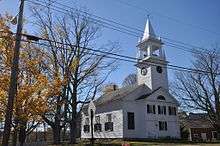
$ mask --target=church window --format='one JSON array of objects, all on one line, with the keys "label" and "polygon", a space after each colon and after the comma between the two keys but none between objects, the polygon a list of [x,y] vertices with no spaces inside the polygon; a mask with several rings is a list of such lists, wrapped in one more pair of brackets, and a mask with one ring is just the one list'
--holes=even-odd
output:
[{"label": "church window", "polygon": [[85,121],[85,125],[89,125],[89,118],[86,118]]},{"label": "church window", "polygon": [[107,116],[106,114],[107,122],[112,122],[112,114],[107,114]]},{"label": "church window", "polygon": [[162,106],[158,105],[158,114],[165,115],[166,115],[166,106]]},{"label": "church window", "polygon": [[169,111],[169,115],[176,115],[176,107],[172,107],[170,106],[168,107]]},{"label": "church window", "polygon": [[167,131],[167,122],[165,121],[159,121],[159,130],[162,131]]},{"label": "church window", "polygon": [[100,124],[100,116],[95,116],[95,122],[98,124]]},{"label": "church window", "polygon": [[94,125],[94,131],[97,132],[101,132],[102,130],[102,125],[97,123],[95,124]]},{"label": "church window", "polygon": [[128,123],[128,129],[133,130],[135,129],[135,120],[134,113],[133,112],[129,112],[127,113]]},{"label": "church window", "polygon": [[101,132],[102,130],[102,125],[100,123],[100,116],[95,116],[95,120],[94,129],[95,132]]},{"label": "church window", "polygon": [[159,100],[165,100],[165,97],[161,95],[156,98]]},{"label": "church window", "polygon": [[90,126],[88,125],[84,125],[83,128],[84,133],[89,133],[90,129]]},{"label": "church window", "polygon": [[156,113],[155,108],[155,105],[149,105],[148,103],[147,108],[147,113],[157,114]]},{"label": "church window", "polygon": [[156,69],[158,73],[162,73],[163,71],[162,67],[161,66],[157,66]]},{"label": "church window", "polygon": [[112,114],[108,114],[106,115],[106,119],[107,121],[105,123],[105,131],[113,131],[113,125],[112,118]]},{"label": "church window", "polygon": [[85,118],[85,126],[84,124],[83,129],[84,133],[88,133],[90,131],[89,118]]}]

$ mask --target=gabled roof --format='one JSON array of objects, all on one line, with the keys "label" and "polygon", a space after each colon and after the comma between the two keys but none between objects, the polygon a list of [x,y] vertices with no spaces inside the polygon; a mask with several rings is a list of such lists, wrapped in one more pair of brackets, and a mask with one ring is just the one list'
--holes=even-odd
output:
[{"label": "gabled roof", "polygon": [[209,118],[207,113],[189,113],[189,114],[188,118],[193,120],[194,119],[208,119]]},{"label": "gabled roof", "polygon": [[[140,85],[134,84],[136,85],[133,85],[127,86],[111,92],[104,94],[98,98],[94,101],[95,106],[96,106],[108,103],[114,101],[122,99],[126,97],[128,97],[128,95],[132,93],[141,88],[146,88],[146,92],[147,91],[151,90],[144,84]],[[87,115],[88,104],[85,104],[82,109],[83,113]]]},{"label": "gabled roof", "polygon": [[158,88],[149,93],[143,95],[137,98],[136,100],[144,99],[148,97],[163,87],[158,87]]},{"label": "gabled roof", "polygon": [[[144,84],[141,85],[135,85],[127,86],[111,92],[104,94],[98,98],[94,101],[95,106],[97,106],[109,103],[115,101],[120,100],[124,100],[122,99],[126,98],[126,100],[133,100],[135,101],[147,98],[159,90],[161,90],[164,88],[160,87],[152,91],[149,87]],[[85,104],[83,108],[84,113],[86,113],[88,108],[88,104]],[[176,102],[178,103],[177,100]],[[135,93],[137,94],[134,94]],[[133,96],[130,96],[131,95]]]},{"label": "gabled roof", "polygon": [[167,94],[167,96],[169,96],[171,98],[172,102],[178,104],[176,105],[180,105],[176,98],[172,95],[170,94],[168,90],[163,88],[164,87],[158,87],[158,88],[152,91],[141,96],[136,99],[136,100],[140,100],[145,99],[149,97],[155,93],[160,90],[165,94]]},{"label": "gabled roof", "polygon": [[[105,104],[105,103],[113,101],[122,99],[126,97],[130,94],[141,88],[146,88],[146,91],[150,91],[150,89],[144,84],[140,85],[134,84],[136,85],[132,85],[124,87],[108,93],[104,94],[95,100],[94,99],[94,103],[97,107],[97,105]],[[89,105],[87,104],[83,106],[86,108]]]},{"label": "gabled roof", "polygon": [[181,122],[182,121],[181,123],[188,128],[213,128],[213,127],[209,118],[208,119],[208,115],[205,113],[190,113],[188,116],[184,117],[180,117]]},{"label": "gabled roof", "polygon": [[109,93],[103,95],[94,101],[95,105],[98,105],[103,104],[107,102],[121,99],[126,97],[131,93],[140,88],[143,88],[144,86],[148,87],[147,86],[143,84],[141,85],[133,85],[124,87]]}]

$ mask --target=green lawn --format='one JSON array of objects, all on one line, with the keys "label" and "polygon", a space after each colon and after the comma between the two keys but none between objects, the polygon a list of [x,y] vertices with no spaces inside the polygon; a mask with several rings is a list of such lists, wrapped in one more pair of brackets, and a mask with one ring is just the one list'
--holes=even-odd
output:
[{"label": "green lawn", "polygon": [[177,146],[175,145],[180,146],[191,146],[195,145],[200,146],[200,145],[203,146],[210,146],[208,145],[215,146],[220,146],[220,143],[176,143],[168,142],[170,143],[165,142],[167,143],[159,142],[128,142],[132,145],[130,146]]},{"label": "green lawn", "polygon": [[[220,146],[220,143],[195,143],[185,142],[187,141],[183,142],[179,141],[178,143],[178,141],[170,142],[155,142],[157,141],[153,142],[147,142],[131,141],[116,141],[118,140],[106,143],[104,141],[102,144],[98,143],[100,144],[95,144],[95,146],[121,146],[123,144],[130,144],[130,146]],[[82,143],[83,144],[73,145],[67,145],[69,144],[59,145],[60,146],[84,146],[86,145]],[[85,146],[89,146],[89,144],[88,144]],[[55,145],[51,145],[49,146],[53,146]]]}]

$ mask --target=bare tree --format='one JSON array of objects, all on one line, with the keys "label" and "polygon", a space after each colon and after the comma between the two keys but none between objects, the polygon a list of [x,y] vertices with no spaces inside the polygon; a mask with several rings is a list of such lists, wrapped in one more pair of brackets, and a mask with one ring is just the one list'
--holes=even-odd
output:
[{"label": "bare tree", "polygon": [[[187,109],[192,110],[202,111],[207,113],[212,124],[218,133],[218,140],[220,137],[220,52],[216,50],[212,50],[214,51],[207,52],[197,51],[198,52],[195,56],[194,54],[195,59],[193,62],[193,67],[195,71],[196,72],[182,72],[176,73],[176,81],[174,84],[174,93],[179,97],[181,101],[183,106],[187,107]],[[196,71],[197,70],[201,70],[204,72],[200,72]]]},{"label": "bare tree", "polygon": [[70,12],[64,16],[57,17],[53,12],[51,12],[48,5],[48,11],[45,13],[41,13],[35,9],[34,10],[39,25],[41,29],[41,35],[47,39],[52,40],[47,42],[48,46],[44,47],[51,56],[52,62],[51,66],[56,70],[65,82],[62,86],[60,95],[55,97],[51,97],[50,104],[52,100],[55,107],[54,110],[42,115],[45,121],[52,127],[54,135],[54,143],[60,143],[60,133],[62,128],[66,129],[67,123],[70,127],[70,143],[76,143],[77,125],[77,120],[80,114],[81,109],[85,103],[94,98],[99,91],[100,87],[112,71],[116,70],[116,60],[113,60],[107,57],[107,54],[100,53],[99,51],[94,51],[94,49],[110,52],[115,52],[118,48],[117,43],[111,43],[104,45],[101,47],[94,47],[95,40],[99,37],[100,26],[91,19],[89,15],[82,14],[78,11]]},{"label": "bare tree", "polygon": [[125,86],[133,85],[137,84],[137,76],[134,72],[133,74],[129,74],[124,80],[122,84],[125,88]]}]

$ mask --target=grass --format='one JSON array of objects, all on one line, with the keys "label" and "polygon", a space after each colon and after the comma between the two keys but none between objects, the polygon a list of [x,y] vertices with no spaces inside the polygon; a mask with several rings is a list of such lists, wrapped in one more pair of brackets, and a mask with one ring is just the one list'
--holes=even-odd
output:
[{"label": "grass", "polygon": [[[102,144],[98,143],[93,146],[121,146],[123,144],[130,144],[130,146],[220,146],[220,142],[210,142],[204,143],[206,142],[202,143],[200,141],[200,143],[184,141],[178,140],[180,141],[164,141],[166,140],[162,141],[163,140],[159,141],[126,141],[114,140],[110,142],[102,142]],[[87,146],[91,145],[88,143],[86,144],[82,142],[80,144],[72,145],[65,144],[61,145],[58,146]],[[56,146],[54,145],[49,145],[52,146]]]}]

